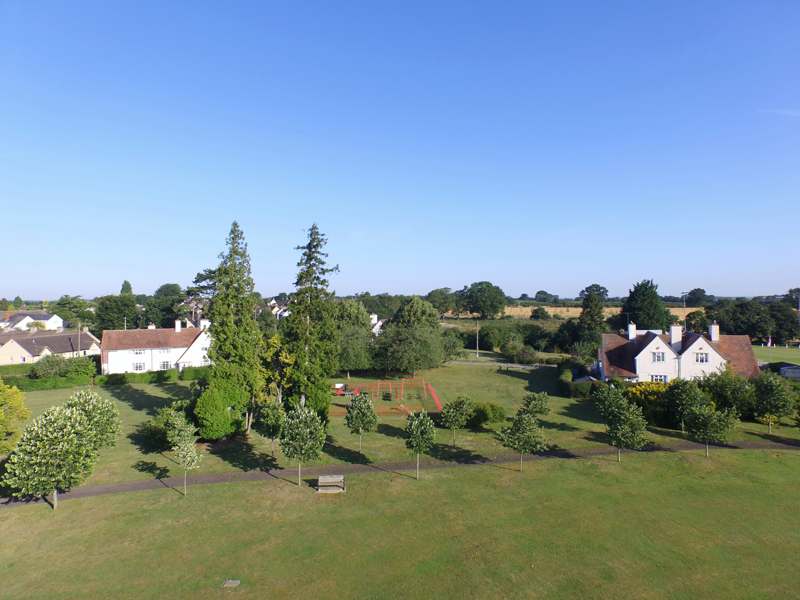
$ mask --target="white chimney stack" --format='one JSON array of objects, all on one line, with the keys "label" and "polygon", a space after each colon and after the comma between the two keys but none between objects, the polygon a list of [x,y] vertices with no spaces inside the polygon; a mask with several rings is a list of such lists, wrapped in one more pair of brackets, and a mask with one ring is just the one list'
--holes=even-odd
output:
[{"label": "white chimney stack", "polygon": [[182,328],[182,324],[180,319],[176,319],[175,322],[175,332],[181,332]]},{"label": "white chimney stack", "polygon": [[152,330],[157,328],[156,327],[154,323],[149,323],[147,327],[148,330]]},{"label": "white chimney stack", "polygon": [[683,333],[682,326],[678,325],[670,325],[670,344],[674,350],[679,350],[682,342],[682,335]]},{"label": "white chimney stack", "polygon": [[719,341],[720,335],[719,325],[715,321],[709,325],[709,337],[710,341],[715,342]]},{"label": "white chimney stack", "polygon": [[637,328],[635,323],[631,322],[629,322],[627,327],[628,335],[627,334],[628,340],[635,340],[637,336]]},{"label": "white chimney stack", "polygon": [[200,325],[201,330],[208,330],[210,326],[210,320],[206,319],[201,319],[199,323]]}]

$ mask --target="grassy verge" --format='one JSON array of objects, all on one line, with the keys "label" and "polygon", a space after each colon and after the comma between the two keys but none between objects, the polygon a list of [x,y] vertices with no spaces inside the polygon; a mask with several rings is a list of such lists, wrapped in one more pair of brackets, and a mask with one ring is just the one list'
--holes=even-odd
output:
[{"label": "grassy verge", "polygon": [[796,348],[753,346],[753,350],[756,356],[757,360],[769,363],[784,362],[800,365],[800,349]]}]

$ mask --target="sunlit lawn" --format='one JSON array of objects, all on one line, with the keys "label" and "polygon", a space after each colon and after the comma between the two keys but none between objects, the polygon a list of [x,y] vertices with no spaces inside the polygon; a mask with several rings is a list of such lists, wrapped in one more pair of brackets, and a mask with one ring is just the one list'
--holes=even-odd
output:
[{"label": "sunlit lawn", "polygon": [[[528,391],[548,391],[551,395],[551,412],[540,419],[549,443],[564,450],[605,446],[604,425],[595,407],[587,400],[564,398],[556,395],[555,369],[547,367],[530,372],[493,366],[453,365],[421,373],[418,377],[433,384],[444,403],[465,394],[477,402],[494,402],[505,407],[510,417]],[[182,384],[136,385],[96,388],[115,399],[120,410],[123,427],[116,446],[103,451],[91,477],[84,485],[95,485],[180,474],[180,470],[168,452],[152,448],[139,432],[139,426],[173,398],[188,395],[188,387]],[[401,462],[411,458],[404,444],[405,417],[400,412],[380,417],[377,431],[364,436],[363,447],[359,452],[358,438],[347,431],[341,416],[331,416],[328,442],[321,457],[312,464]],[[211,473],[263,469],[274,466],[295,467],[296,463],[285,459],[278,448],[273,459],[271,441],[253,433],[247,441],[235,440],[209,446],[204,453],[200,473]],[[489,424],[479,430],[462,430],[457,432],[456,448],[451,447],[450,431],[437,430],[437,444],[431,452],[433,458],[462,462],[489,459],[508,454],[498,441],[495,434],[503,424]],[[65,401],[72,389],[26,393],[26,400],[35,416],[47,407]],[[769,439],[766,427],[755,423],[743,423],[735,435],[734,440]],[[679,431],[653,430],[650,435],[652,441],[661,445],[670,445],[683,437]],[[790,438],[800,439],[798,428],[788,419],[774,432],[772,439]],[[368,384],[368,378],[352,378],[351,385]]]},{"label": "sunlit lawn", "polygon": [[775,347],[753,346],[753,350],[758,360],[769,363],[780,362],[792,363],[800,365],[800,350],[796,347]]},{"label": "sunlit lawn", "polygon": [[[800,551],[798,454],[787,452],[740,451],[714,453],[709,460],[700,453],[630,454],[618,465],[613,456],[584,460],[549,460],[526,464],[524,473],[494,465],[424,471],[420,482],[391,472],[349,476],[347,495],[322,497],[281,480],[191,487],[185,499],[171,488],[66,501],[54,512],[42,504],[0,511],[0,565],[3,598],[242,598],[715,598],[796,598],[796,557]],[[242,580],[235,590],[220,589],[226,577]]]}]

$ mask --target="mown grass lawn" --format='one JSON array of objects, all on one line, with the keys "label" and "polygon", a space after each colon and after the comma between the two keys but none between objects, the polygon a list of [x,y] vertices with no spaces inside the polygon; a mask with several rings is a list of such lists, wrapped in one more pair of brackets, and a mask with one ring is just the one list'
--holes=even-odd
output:
[{"label": "mown grass lawn", "polygon": [[[495,365],[452,365],[421,373],[420,377],[432,383],[444,402],[466,394],[477,402],[493,402],[504,406],[509,416],[513,415],[525,394],[531,391],[545,391],[551,394],[551,412],[540,419],[548,442],[559,448],[574,449],[605,445],[605,427],[596,408],[587,400],[566,398],[556,395],[556,370],[547,366],[533,371],[509,369]],[[114,399],[120,409],[122,428],[116,447],[103,450],[92,475],[83,485],[98,485],[183,474],[169,453],[151,447],[146,438],[140,434],[140,426],[174,398],[184,397],[189,393],[188,386],[181,383],[168,384],[139,384],[96,388]],[[320,458],[312,464],[361,463],[382,463],[404,461],[410,458],[404,442],[405,416],[398,415],[380,415],[377,431],[364,436],[363,447],[359,452],[358,438],[347,431],[342,416],[331,416],[328,441]],[[207,446],[204,453],[200,473],[214,473],[268,469],[273,466],[296,467],[295,463],[282,456],[279,446],[273,458],[271,441],[253,433],[248,440],[235,440]],[[457,433],[456,448],[451,447],[450,431],[437,429],[437,442],[430,454],[434,458],[459,462],[473,461],[508,454],[494,435],[503,425],[490,424],[479,430],[462,430]],[[771,437],[765,425],[743,422],[733,440],[800,438],[800,430],[787,418]],[[64,401],[74,391],[68,389],[26,393],[26,401],[34,416],[50,406]],[[663,446],[668,446],[684,436],[679,432],[653,428],[650,439]],[[350,383],[367,382],[367,378],[353,378]]]},{"label": "mown grass lawn", "polygon": [[[499,465],[428,470],[420,481],[389,472],[348,477],[348,494],[325,498],[281,480],[191,487],[187,498],[169,489],[64,501],[55,513],[42,504],[0,511],[0,570],[3,574],[3,598],[261,598],[757,598],[797,597],[796,557],[800,551],[800,515],[796,508],[800,454],[790,452],[720,451],[707,460],[701,453],[628,454],[620,466],[612,456],[586,460],[547,460],[528,463],[523,474]],[[241,587],[231,590],[220,589],[224,578],[241,579]]]},{"label": "mown grass lawn", "polygon": [[756,356],[757,360],[769,363],[784,362],[800,365],[800,350],[796,347],[775,347],[753,346],[753,350]]}]

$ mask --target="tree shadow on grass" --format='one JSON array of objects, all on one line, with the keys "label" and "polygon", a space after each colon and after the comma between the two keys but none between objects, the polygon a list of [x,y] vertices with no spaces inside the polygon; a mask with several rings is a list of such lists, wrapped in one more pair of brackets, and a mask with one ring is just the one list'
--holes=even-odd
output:
[{"label": "tree shadow on grass", "polygon": [[688,436],[679,430],[675,430],[649,425],[647,428],[649,432],[662,436],[667,437],[678,439],[684,441],[689,441]]},{"label": "tree shadow on grass", "polygon": [[579,428],[569,424],[556,422],[545,420],[540,419],[539,423],[543,429],[563,431],[571,432],[574,431],[579,431]]},{"label": "tree shadow on grass", "polygon": [[791,438],[787,438],[782,436],[778,436],[773,434],[748,431],[747,434],[778,444],[788,446],[796,447],[800,447],[800,440]]},{"label": "tree shadow on grass", "polygon": [[405,434],[404,430],[398,427],[385,423],[379,423],[377,426],[377,432],[383,435],[391,437],[400,438],[405,438]]},{"label": "tree shadow on grass", "polygon": [[137,448],[143,454],[162,454],[169,448],[162,432],[154,428],[148,422],[138,423],[134,430],[127,437]]},{"label": "tree shadow on grass", "polygon": [[144,390],[135,388],[129,384],[110,386],[104,388],[114,399],[127,404],[132,408],[137,411],[145,412],[148,416],[154,416],[158,410],[163,407],[169,406],[173,399],[166,397],[154,395]]},{"label": "tree shadow on grass", "polygon": [[430,456],[438,460],[449,462],[455,462],[461,464],[481,464],[490,461],[487,457],[464,448],[439,443],[433,445],[429,451]]},{"label": "tree shadow on grass", "polygon": [[576,420],[599,424],[605,423],[598,409],[592,401],[587,399],[577,400],[572,402],[558,412],[565,416]]},{"label": "tree shadow on grass", "polygon": [[275,457],[263,452],[256,451],[252,443],[247,439],[240,437],[234,437],[234,438],[222,440],[208,445],[209,453],[219,457],[235,468],[244,471],[270,471],[278,466]]},{"label": "tree shadow on grass", "polygon": [[178,493],[182,493],[180,491],[166,483],[165,479],[169,477],[169,468],[157,465],[154,461],[145,461],[141,460],[133,465],[136,470],[140,472],[150,474],[165,487],[172,489]]},{"label": "tree shadow on grass", "polygon": [[348,463],[355,464],[369,464],[371,461],[362,452],[337,445],[333,437],[328,434],[325,444],[323,448],[323,452],[335,459]]},{"label": "tree shadow on grass", "polygon": [[584,439],[595,442],[601,443],[606,445],[610,444],[610,439],[606,432],[589,431],[584,435]]}]

